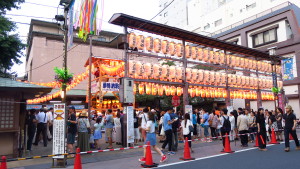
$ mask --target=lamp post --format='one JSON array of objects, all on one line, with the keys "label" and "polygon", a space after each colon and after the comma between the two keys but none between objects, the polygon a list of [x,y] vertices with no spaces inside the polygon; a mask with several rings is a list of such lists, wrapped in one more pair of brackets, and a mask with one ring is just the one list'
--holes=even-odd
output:
[{"label": "lamp post", "polygon": [[[272,73],[273,87],[276,88],[278,87],[277,83],[277,79],[276,66],[277,63],[274,58],[276,55],[276,47],[277,49],[276,45],[275,47],[268,48],[269,54],[272,61],[271,66],[272,64]],[[274,91],[274,97],[275,97],[274,102],[275,110],[276,108],[276,98],[278,101],[278,93],[275,93]],[[279,104],[279,101],[278,102]]]}]

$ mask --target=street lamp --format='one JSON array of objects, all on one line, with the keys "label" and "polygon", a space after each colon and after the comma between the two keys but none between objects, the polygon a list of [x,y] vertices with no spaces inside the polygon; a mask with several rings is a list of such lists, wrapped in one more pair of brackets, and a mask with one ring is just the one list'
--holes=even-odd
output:
[{"label": "street lamp", "polygon": [[[269,54],[271,58],[272,61],[271,65],[272,63],[272,75],[273,83],[273,87],[276,88],[278,87],[277,83],[277,79],[276,66],[273,66],[277,64],[276,63],[274,58],[276,55],[276,50],[277,46],[273,46],[275,47],[268,48]],[[276,100],[278,100],[278,93],[274,92],[275,99],[274,100],[275,110],[276,108]],[[279,101],[278,102],[279,104]]]}]

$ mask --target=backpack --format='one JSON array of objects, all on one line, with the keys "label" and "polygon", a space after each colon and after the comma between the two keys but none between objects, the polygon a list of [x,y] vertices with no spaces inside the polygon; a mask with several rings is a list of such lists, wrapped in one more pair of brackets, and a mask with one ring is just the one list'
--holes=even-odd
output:
[{"label": "backpack", "polygon": [[224,132],[230,132],[231,130],[231,124],[229,120],[229,116],[227,119],[223,116],[222,116],[224,120],[223,125],[221,128],[221,131]]}]

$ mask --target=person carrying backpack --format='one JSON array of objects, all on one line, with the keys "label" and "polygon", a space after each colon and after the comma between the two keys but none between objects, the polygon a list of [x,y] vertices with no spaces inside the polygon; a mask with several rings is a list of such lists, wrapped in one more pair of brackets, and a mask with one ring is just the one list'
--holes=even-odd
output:
[{"label": "person carrying backpack", "polygon": [[221,128],[221,134],[223,143],[223,147],[225,147],[225,138],[224,136],[229,134],[231,130],[231,124],[229,118],[228,114],[227,116],[228,110],[225,108],[223,108],[220,112],[221,116],[220,117],[220,122],[222,127]]}]

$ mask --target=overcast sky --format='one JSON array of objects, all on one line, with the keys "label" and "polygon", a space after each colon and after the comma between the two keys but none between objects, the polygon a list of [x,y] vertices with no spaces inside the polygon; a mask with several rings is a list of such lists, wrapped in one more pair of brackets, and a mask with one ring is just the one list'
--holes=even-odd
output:
[{"label": "overcast sky", "polygon": [[[36,19],[55,22],[54,17],[57,13],[62,15],[63,10],[59,8],[57,10],[60,0],[26,0],[26,2],[22,4],[20,9],[16,10],[8,11],[7,16],[12,20],[20,23],[17,23],[18,28],[16,31],[21,37],[21,39],[25,42],[23,43],[27,43],[27,36],[29,29],[29,24],[31,19]],[[118,27],[110,25],[107,22],[114,13],[124,13],[146,19],[150,19],[156,15],[159,11],[158,4],[159,0],[104,0],[104,5],[103,30],[118,31]],[[18,74],[18,76],[23,76],[25,71],[25,56],[22,57],[23,64],[19,65],[14,65],[11,71],[16,71]]]}]

